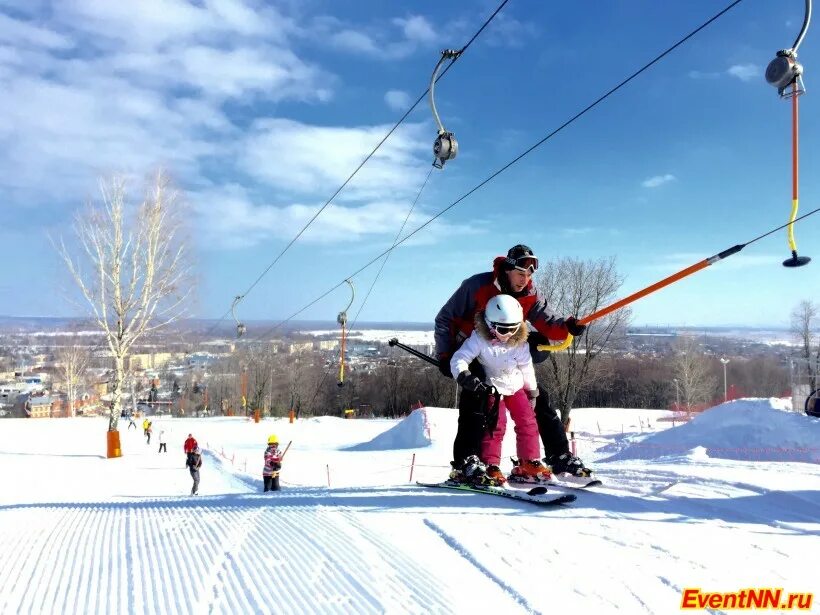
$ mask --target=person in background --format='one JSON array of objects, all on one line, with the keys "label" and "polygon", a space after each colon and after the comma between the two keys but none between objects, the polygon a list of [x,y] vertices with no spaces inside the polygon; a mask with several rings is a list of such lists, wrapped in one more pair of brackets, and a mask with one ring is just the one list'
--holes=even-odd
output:
[{"label": "person in background", "polygon": [[279,442],[277,436],[271,435],[267,440],[268,445],[264,453],[263,482],[263,492],[276,491],[280,490],[279,479],[279,474],[282,464],[282,452],[279,447]]},{"label": "person in background", "polygon": [[158,437],[159,443],[159,448],[158,452],[163,452],[167,453],[166,438],[166,433],[164,429],[160,429]]},{"label": "person in background", "polygon": [[191,491],[191,495],[197,495],[200,482],[200,470],[202,463],[201,449],[197,446],[192,451],[188,453],[187,458],[186,465],[189,469],[190,474],[193,480],[193,483]]}]

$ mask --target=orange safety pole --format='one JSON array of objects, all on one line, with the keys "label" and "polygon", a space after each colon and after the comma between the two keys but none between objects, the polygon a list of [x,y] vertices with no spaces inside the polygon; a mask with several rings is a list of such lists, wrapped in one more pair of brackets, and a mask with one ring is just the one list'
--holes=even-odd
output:
[{"label": "orange safety pole", "polygon": [[792,175],[792,197],[794,201],[798,201],[798,171],[799,133],[798,128],[799,124],[798,111],[798,103],[799,95],[797,82],[793,83],[792,102],[792,160],[793,164]]},{"label": "orange safety pole", "polygon": [[799,148],[798,125],[799,127],[798,110],[798,104],[799,94],[797,80],[792,85],[792,190],[792,204],[790,220],[787,230],[787,236],[790,249],[795,259],[797,249],[794,237],[794,232],[792,220],[796,217],[799,205],[798,188]]},{"label": "orange safety pole", "polygon": [[613,304],[583,318],[578,321],[581,324],[587,324],[621,308],[631,303],[679,280],[705,268],[711,264],[707,258],[668,277],[622,299]]},{"label": "orange safety pole", "polygon": [[674,283],[723,259],[742,250],[748,244],[738,244],[713,256],[705,259],[688,267],[610,305],[579,320],[578,322],[585,325],[627,305],[658,290]]},{"label": "orange safety pole", "polygon": [[346,336],[346,328],[345,323],[342,323],[341,346],[340,362],[339,377],[339,382],[341,385],[344,381],[344,364],[345,358]]}]

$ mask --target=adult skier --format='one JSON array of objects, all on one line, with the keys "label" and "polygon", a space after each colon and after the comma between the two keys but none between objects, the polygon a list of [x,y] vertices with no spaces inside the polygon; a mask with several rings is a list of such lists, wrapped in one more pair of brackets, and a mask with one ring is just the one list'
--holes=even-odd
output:
[{"label": "adult skier", "polygon": [[[578,337],[587,329],[572,316],[562,319],[555,315],[530,279],[539,266],[539,259],[527,245],[519,244],[509,250],[506,257],[501,256],[494,259],[492,271],[476,274],[465,280],[440,310],[435,320],[435,338],[440,370],[445,377],[451,378],[450,361],[452,356],[473,331],[475,314],[486,307],[489,300],[499,294],[509,294],[520,303],[524,317],[535,329],[529,340],[531,349],[535,350],[535,344],[565,340],[568,333]],[[486,396],[464,387],[463,383],[459,402],[458,428],[453,448],[453,466],[456,479],[483,484],[497,484],[487,475],[484,463],[465,463],[469,458],[480,455],[481,442],[486,426]],[[546,454],[545,461],[555,475],[569,474],[580,477],[590,476],[591,472],[580,459],[571,454],[563,424],[554,409],[550,407],[548,394],[545,388],[539,385],[535,411],[538,428]],[[469,373],[483,383],[485,377],[484,370],[477,360],[469,365]],[[538,363],[546,359],[547,352],[533,352],[533,361]]]}]

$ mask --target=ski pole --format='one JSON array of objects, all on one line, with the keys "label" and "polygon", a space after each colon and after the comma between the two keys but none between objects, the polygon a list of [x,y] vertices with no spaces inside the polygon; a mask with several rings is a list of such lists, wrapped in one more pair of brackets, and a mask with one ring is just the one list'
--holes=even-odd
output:
[{"label": "ski pole", "polygon": [[285,449],[280,458],[280,461],[283,460],[285,455],[290,447],[292,443],[292,441],[289,441],[289,442]]},{"label": "ski pole", "polygon": [[388,341],[388,343],[391,347],[396,346],[417,357],[433,365],[437,366],[439,365],[439,361],[428,355],[414,349],[399,342],[397,338],[393,338]]}]

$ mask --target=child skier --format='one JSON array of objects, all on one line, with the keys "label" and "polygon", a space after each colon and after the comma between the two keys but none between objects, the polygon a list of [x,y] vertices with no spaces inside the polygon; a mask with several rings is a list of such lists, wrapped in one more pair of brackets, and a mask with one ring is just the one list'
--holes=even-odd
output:
[{"label": "child skier", "polygon": [[279,447],[279,442],[276,435],[271,435],[268,439],[268,445],[264,453],[263,484],[263,492],[276,491],[280,489],[279,480],[279,473],[281,469],[282,453]]},{"label": "child skier", "polygon": [[[458,383],[468,390],[484,394],[493,386],[498,392],[500,399],[488,399],[488,405],[498,404],[497,424],[491,424],[496,420],[493,412],[482,440],[480,459],[472,458],[463,468],[468,469],[474,465],[478,471],[475,475],[500,486],[507,481],[499,467],[502,443],[506,428],[506,413],[508,409],[515,424],[517,454],[520,461],[515,465],[511,479],[522,482],[533,482],[550,479],[549,471],[540,460],[540,445],[534,407],[538,392],[532,359],[527,341],[528,333],[521,305],[513,296],[501,294],[491,298],[483,311],[477,311],[475,318],[475,328],[471,335],[454,354],[450,362],[451,370]],[[469,371],[469,365],[477,359],[486,374],[483,381]],[[470,480],[471,473],[454,469],[450,478],[459,481]],[[487,463],[485,471],[480,467]]]},{"label": "child skier", "polygon": [[191,495],[197,495],[200,479],[200,470],[202,463],[201,450],[198,446],[188,453],[186,465],[189,469],[193,481],[193,485],[191,491]]}]

